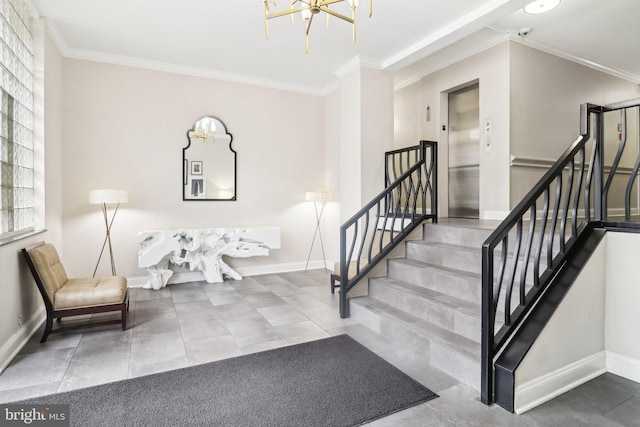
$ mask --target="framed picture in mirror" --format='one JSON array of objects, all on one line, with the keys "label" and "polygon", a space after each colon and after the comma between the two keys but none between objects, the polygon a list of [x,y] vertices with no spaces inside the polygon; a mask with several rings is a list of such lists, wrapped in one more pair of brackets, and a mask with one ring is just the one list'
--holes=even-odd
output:
[{"label": "framed picture in mirror", "polygon": [[191,175],[202,175],[202,170],[203,162],[201,161],[191,161]]}]

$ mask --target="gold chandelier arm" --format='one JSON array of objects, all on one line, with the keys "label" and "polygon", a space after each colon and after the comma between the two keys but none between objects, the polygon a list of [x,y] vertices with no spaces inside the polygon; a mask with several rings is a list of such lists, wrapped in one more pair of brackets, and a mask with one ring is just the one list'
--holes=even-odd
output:
[{"label": "gold chandelier arm", "polygon": [[352,34],[353,42],[355,45],[356,41],[356,29],[355,12],[355,8],[353,8],[352,11],[352,17],[353,21],[352,28]]},{"label": "gold chandelier arm", "polygon": [[309,52],[309,32],[313,19],[314,15],[312,14],[306,24],[306,28],[305,45],[305,51],[307,55]]},{"label": "gold chandelier arm", "polygon": [[323,11],[327,13],[352,24],[355,23],[353,19],[336,12],[326,7],[323,6],[319,8]]},{"label": "gold chandelier arm", "polygon": [[268,2],[265,2],[265,37],[268,41],[269,36],[268,19],[269,10],[268,6]]},{"label": "gold chandelier arm", "polygon": [[324,0],[319,3],[319,5],[320,7],[329,5],[342,2],[346,0]]},{"label": "gold chandelier arm", "polygon": [[294,8],[277,12],[275,12],[266,16],[267,19],[270,19],[282,16],[293,14],[300,11],[308,9],[305,7],[297,7],[299,8]]},{"label": "gold chandelier arm", "polygon": [[373,0],[369,0],[369,18],[371,18],[372,14],[372,6]]}]

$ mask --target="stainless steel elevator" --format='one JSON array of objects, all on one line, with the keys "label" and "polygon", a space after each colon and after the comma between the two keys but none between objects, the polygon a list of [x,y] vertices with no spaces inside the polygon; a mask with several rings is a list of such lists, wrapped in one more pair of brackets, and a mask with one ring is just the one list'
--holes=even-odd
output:
[{"label": "stainless steel elevator", "polygon": [[448,94],[448,216],[459,218],[479,218],[479,152],[480,148],[479,109],[479,85],[475,84]]}]

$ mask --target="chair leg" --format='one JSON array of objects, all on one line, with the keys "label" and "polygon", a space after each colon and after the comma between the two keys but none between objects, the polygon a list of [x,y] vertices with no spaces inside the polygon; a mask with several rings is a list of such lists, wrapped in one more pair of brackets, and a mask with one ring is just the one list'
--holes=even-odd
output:
[{"label": "chair leg", "polygon": [[47,316],[44,333],[40,342],[40,343],[44,343],[51,332],[52,331],[53,319],[52,317]]},{"label": "chair leg", "polygon": [[122,326],[122,331],[126,330],[127,315],[128,307],[128,302],[127,305],[123,308],[121,312]]},{"label": "chair leg", "polygon": [[331,284],[331,293],[334,294],[335,292],[335,288],[339,286],[339,284],[336,284],[336,282],[339,278],[340,277],[334,274],[331,274],[330,278]]}]

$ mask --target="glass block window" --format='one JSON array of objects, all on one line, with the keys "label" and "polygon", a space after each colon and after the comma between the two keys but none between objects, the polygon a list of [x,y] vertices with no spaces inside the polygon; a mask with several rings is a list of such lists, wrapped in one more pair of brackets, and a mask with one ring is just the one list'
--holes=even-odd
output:
[{"label": "glass block window", "polygon": [[30,12],[26,4],[21,0],[0,0],[0,193],[0,210],[1,218],[0,238],[5,237],[32,229],[34,224],[34,120],[33,107],[34,103],[33,88],[33,41],[30,26]]}]

